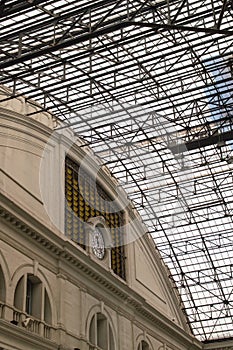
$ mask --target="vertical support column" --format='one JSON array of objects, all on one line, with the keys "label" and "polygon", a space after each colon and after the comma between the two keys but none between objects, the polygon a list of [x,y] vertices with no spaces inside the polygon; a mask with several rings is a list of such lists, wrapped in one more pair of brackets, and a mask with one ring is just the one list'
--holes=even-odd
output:
[{"label": "vertical support column", "polygon": [[45,288],[43,284],[42,283],[41,290],[41,321],[43,321],[43,322],[40,322],[39,327],[39,334],[44,337],[44,311],[45,310],[44,306],[45,302]]},{"label": "vertical support column", "polygon": [[168,18],[167,16],[168,22],[166,23],[171,24],[170,9],[170,4],[169,0],[167,0],[167,10]]},{"label": "vertical support column", "polygon": [[86,296],[86,291],[83,287],[81,290],[80,288],[80,336],[82,339],[86,339],[88,336],[88,334],[86,334],[86,328],[85,330],[86,320],[87,311]]},{"label": "vertical support column", "polygon": [[57,276],[57,285],[58,297],[57,295],[58,301],[58,322],[57,322],[61,329],[65,327],[65,317],[64,298],[64,292],[66,289],[66,285],[65,287],[66,281],[66,275],[65,277],[62,273],[58,273]]}]

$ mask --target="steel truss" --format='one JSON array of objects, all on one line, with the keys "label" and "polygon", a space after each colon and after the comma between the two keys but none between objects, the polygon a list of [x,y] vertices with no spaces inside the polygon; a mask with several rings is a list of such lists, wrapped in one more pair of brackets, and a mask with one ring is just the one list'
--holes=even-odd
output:
[{"label": "steel truss", "polygon": [[232,165],[233,161],[232,144],[233,126],[232,122],[233,92],[232,74],[233,6],[232,0],[175,0],[157,1],[141,0],[97,1],[51,0],[5,0],[0,3],[1,22],[0,55],[1,84],[11,88],[1,102],[22,96],[39,102],[38,111],[49,111],[65,122],[65,127],[72,126],[77,135],[85,141],[109,168],[126,190],[135,207],[140,213],[154,239],[181,296],[183,306],[193,333],[202,341],[232,337],[233,306],[232,223]]}]

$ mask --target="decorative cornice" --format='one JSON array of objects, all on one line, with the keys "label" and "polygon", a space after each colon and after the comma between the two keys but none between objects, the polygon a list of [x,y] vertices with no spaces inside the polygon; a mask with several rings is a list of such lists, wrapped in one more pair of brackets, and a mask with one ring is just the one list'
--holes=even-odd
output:
[{"label": "decorative cornice", "polygon": [[[35,101],[27,99],[26,97],[22,96],[13,97],[11,89],[1,85],[0,88],[0,93],[1,97],[5,96],[6,100],[1,103],[0,109],[0,113],[8,116],[10,115],[15,117],[18,116],[26,118],[33,120],[48,127],[52,129],[56,126],[56,122],[52,114],[47,111],[43,111],[40,104]],[[7,100],[8,95],[13,98]]]},{"label": "decorative cornice", "polygon": [[47,239],[43,237],[38,233],[32,229],[26,224],[24,223],[19,219],[11,213],[3,208],[4,207],[0,206],[0,217],[13,226],[17,229],[29,236],[43,246],[48,249],[53,253],[59,256],[62,251],[62,250],[57,247]]}]

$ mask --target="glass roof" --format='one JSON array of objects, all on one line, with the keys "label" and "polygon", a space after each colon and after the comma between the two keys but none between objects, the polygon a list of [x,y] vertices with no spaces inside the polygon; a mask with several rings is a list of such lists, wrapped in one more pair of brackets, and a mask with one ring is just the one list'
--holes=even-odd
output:
[{"label": "glass roof", "polygon": [[233,337],[233,237],[232,233],[233,127],[232,119],[233,109],[233,58],[232,51],[233,29],[233,0],[150,0],[93,0],[89,2],[72,0],[5,0],[0,3],[1,22],[0,55],[0,84],[10,87],[12,92],[0,102],[23,95],[40,103],[39,111],[49,111],[65,123],[65,127],[72,126],[77,135],[85,141],[119,181],[143,219],[171,273],[171,277],[182,298],[182,306],[194,335],[204,342]]}]

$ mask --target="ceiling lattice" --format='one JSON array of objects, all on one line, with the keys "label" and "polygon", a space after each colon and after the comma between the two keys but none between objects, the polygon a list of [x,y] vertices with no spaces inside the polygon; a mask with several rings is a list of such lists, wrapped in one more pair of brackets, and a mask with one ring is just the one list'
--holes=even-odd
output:
[{"label": "ceiling lattice", "polygon": [[0,102],[20,96],[40,102],[39,111],[49,111],[65,123],[65,127],[72,126],[77,135],[89,144],[123,186],[148,227],[179,291],[192,331],[201,341],[233,337],[233,258],[232,218],[233,202],[232,198],[233,130],[232,116],[233,100],[232,46],[233,34],[233,0],[169,0],[165,1],[133,0],[106,1],[42,0],[4,0],[0,6],[1,21],[0,54],[1,84],[12,89]]}]

